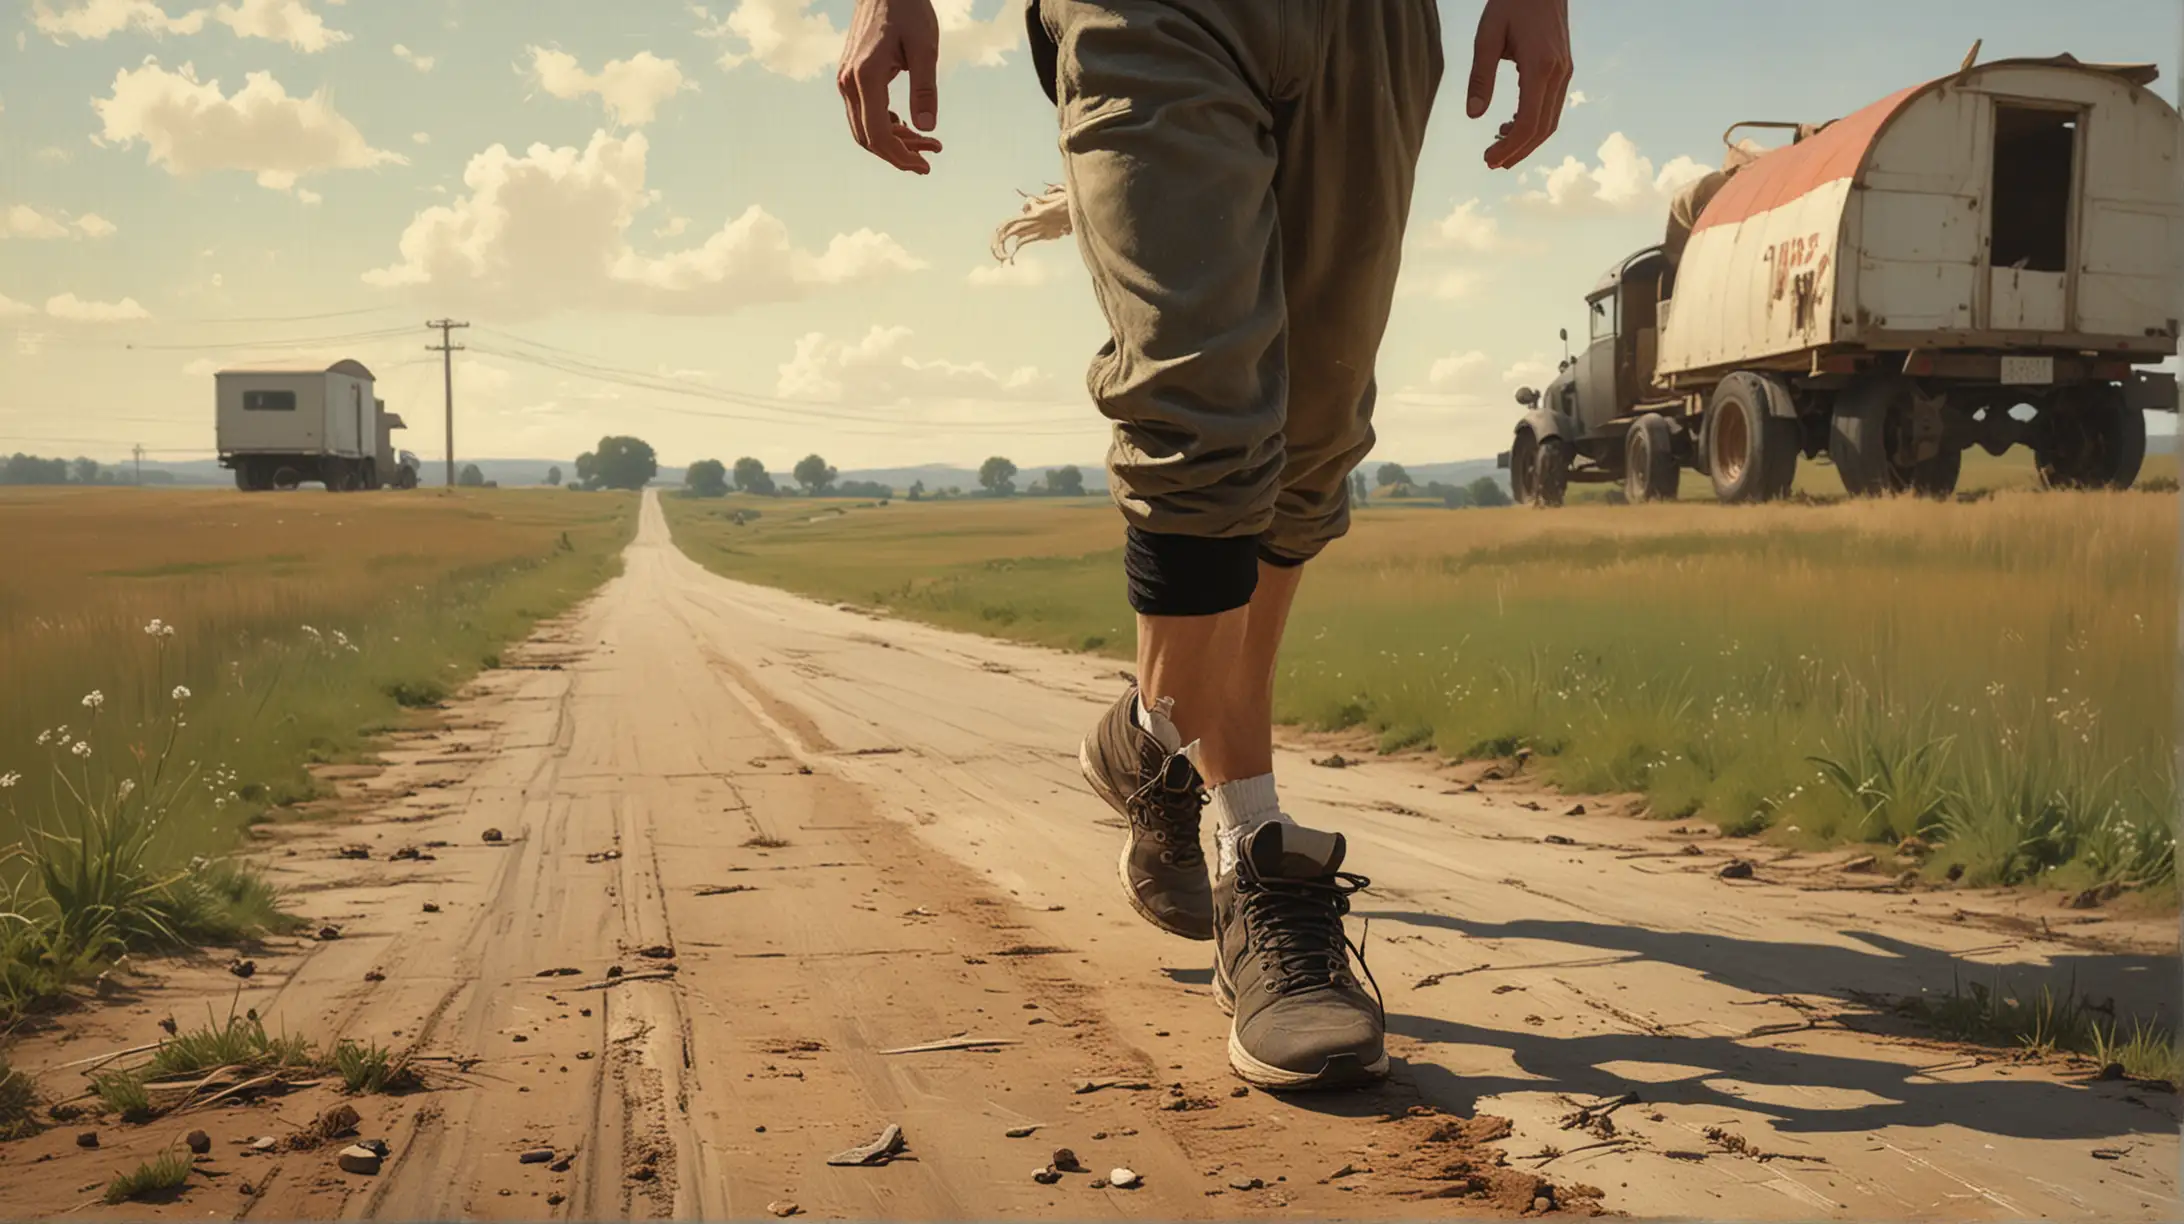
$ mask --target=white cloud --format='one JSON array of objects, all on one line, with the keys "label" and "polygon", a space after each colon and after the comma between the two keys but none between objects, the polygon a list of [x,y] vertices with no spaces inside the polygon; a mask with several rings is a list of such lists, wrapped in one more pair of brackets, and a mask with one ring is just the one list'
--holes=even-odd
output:
[{"label": "white cloud", "polygon": [[18,204],[9,208],[4,214],[0,214],[0,238],[13,238],[43,240],[61,239],[69,235],[68,227],[61,221],[30,206]]},{"label": "white cloud", "polygon": [[673,216],[654,230],[655,236],[665,238],[678,237],[687,232],[690,224],[689,218],[681,216]]},{"label": "white cloud", "polygon": [[47,146],[39,149],[35,155],[40,161],[49,164],[64,164],[72,160],[72,153],[66,149],[56,146]]},{"label": "white cloud", "polygon": [[874,326],[859,342],[838,341],[815,331],[799,339],[793,359],[781,366],[777,393],[785,398],[851,402],[868,405],[890,405],[912,400],[1001,398],[1039,388],[1042,380],[1036,368],[1022,367],[1003,373],[981,362],[963,364],[914,358],[905,351],[911,328]]},{"label": "white cloud", "polygon": [[1566,96],[1565,110],[1574,109],[1586,105],[1589,99],[1583,90],[1571,89]]},{"label": "white cloud", "polygon": [[1485,353],[1473,350],[1445,356],[1435,360],[1429,369],[1427,380],[1428,387],[1437,391],[1471,391],[1479,388],[1492,364]]},{"label": "white cloud", "polygon": [[429,145],[432,139],[429,132],[422,131],[412,132],[411,139],[413,143],[420,146]]},{"label": "white cloud", "polygon": [[220,4],[214,11],[215,18],[230,28],[238,37],[255,38],[284,43],[306,53],[317,53],[336,43],[348,41],[352,35],[328,28],[322,18],[309,7],[308,0],[240,0],[234,4]]},{"label": "white cloud", "polygon": [[391,50],[394,56],[421,73],[430,73],[437,62],[435,57],[418,53],[402,44],[395,44]]},{"label": "white cloud", "polygon": [[97,323],[132,321],[148,319],[150,314],[132,298],[126,297],[117,302],[105,302],[80,299],[70,292],[49,298],[45,304],[45,312],[48,316],[65,321]]},{"label": "white cloud", "polygon": [[1545,354],[1534,354],[1512,363],[1496,374],[1493,361],[1484,351],[1468,350],[1449,354],[1432,361],[1422,386],[1404,389],[1403,394],[1414,396],[1426,394],[1468,401],[1498,401],[1508,392],[1521,385],[1542,387],[1555,373],[1552,362]]},{"label": "white cloud", "polygon": [[62,0],[57,6],[53,0],[32,0],[32,22],[36,29],[57,42],[71,40],[101,40],[130,29],[161,36],[167,34],[192,35],[202,30],[208,13],[199,9],[172,16],[151,0]]},{"label": "white cloud", "polygon": [[1527,385],[1542,389],[1556,374],[1555,362],[1548,354],[1535,353],[1515,362],[1502,372],[1502,383],[1508,387]]},{"label": "white cloud", "polygon": [[643,51],[628,59],[610,61],[596,74],[585,71],[574,55],[535,46],[529,48],[533,74],[544,91],[559,99],[574,100],[589,95],[597,95],[619,127],[641,127],[653,121],[661,104],[688,86],[677,62]]},{"label": "white cloud", "polygon": [[435,303],[459,298],[465,307],[531,317],[566,309],[619,309],[676,314],[725,314],[756,304],[797,299],[828,287],[872,280],[924,266],[890,237],[868,229],[835,236],[821,252],[796,247],[785,224],[753,204],[697,246],[653,257],[633,249],[628,234],[639,213],[659,199],[645,184],[648,144],[641,133],[618,138],[601,131],[582,149],[535,144],[520,158],[498,144],[473,157],[464,171],[465,193],[452,204],[423,209],[403,231],[399,262],[364,274],[369,285],[427,292]]},{"label": "white cloud", "polygon": [[[752,62],[767,71],[796,80],[808,80],[834,69],[840,58],[845,36],[827,14],[810,12],[814,0],[739,0],[733,9],[716,23],[701,27],[701,36],[731,40],[738,45],[720,55],[719,64],[728,70]],[[941,70],[963,65],[1000,66],[1023,39],[1025,29],[1020,5],[1013,0],[1001,0],[996,15],[981,21],[973,15],[976,0],[934,0],[941,34]],[[713,22],[706,8],[692,6],[701,22]]]},{"label": "white cloud", "polygon": [[1468,268],[1449,268],[1429,269],[1419,265],[1407,265],[1399,274],[1396,292],[1399,297],[1408,298],[1424,297],[1442,301],[1457,301],[1470,297],[1484,278],[1481,272]]},{"label": "white cloud", "polygon": [[36,313],[35,308],[27,304],[19,302],[9,298],[4,295],[0,295],[0,318],[19,317]]},{"label": "white cloud", "polygon": [[17,204],[0,213],[0,239],[56,240],[66,238],[105,238],[116,232],[117,227],[97,214],[83,214],[70,218],[65,213],[49,214],[27,205]]},{"label": "white cloud", "polygon": [[352,122],[335,111],[324,90],[305,98],[292,98],[269,72],[252,72],[232,97],[224,96],[217,80],[200,82],[189,64],[171,73],[149,59],[142,68],[117,72],[111,97],[92,101],[103,123],[99,143],[145,142],[149,162],[179,176],[208,171],[237,170],[254,173],[262,186],[277,190],[291,190],[299,176],[334,169],[357,169],[408,162],[402,155],[372,147]]},{"label": "white cloud", "polygon": [[295,193],[299,202],[308,206],[314,206],[323,203],[323,196],[319,193],[310,189],[298,188]]},{"label": "white cloud", "polygon": [[1543,187],[1514,197],[1529,206],[1576,215],[1597,215],[1648,211],[1665,205],[1681,187],[1707,174],[1708,168],[1689,156],[1678,156],[1659,169],[1619,130],[1606,138],[1597,151],[1598,162],[1591,165],[1569,156],[1558,166],[1533,172],[1543,177]]},{"label": "white cloud", "polygon": [[1434,247],[1484,253],[1496,250],[1501,244],[1498,220],[1482,213],[1482,200],[1471,198],[1460,203],[1426,231],[1427,244]]},{"label": "white cloud", "polygon": [[1027,288],[1047,284],[1051,279],[1049,265],[1033,257],[1019,254],[1011,263],[982,262],[973,266],[966,276],[966,283],[974,287],[989,288]]}]

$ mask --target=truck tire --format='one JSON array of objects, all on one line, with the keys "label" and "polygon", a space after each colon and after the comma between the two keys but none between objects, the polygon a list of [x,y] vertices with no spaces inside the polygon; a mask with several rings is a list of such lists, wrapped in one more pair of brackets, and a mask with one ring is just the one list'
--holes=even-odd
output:
[{"label": "truck tire", "polygon": [[364,462],[362,481],[363,488],[369,491],[377,491],[383,487],[377,466],[376,460],[368,460]]},{"label": "truck tire", "polygon": [[1708,472],[1718,499],[1726,504],[1746,504],[1776,499],[1788,493],[1794,477],[1799,448],[1797,421],[1770,412],[1768,391],[1758,376],[1740,372],[1730,375],[1715,387],[1707,412],[1704,433]]},{"label": "truck tire", "polygon": [[268,483],[272,489],[285,492],[297,489],[304,481],[304,474],[293,465],[281,464],[274,468]]},{"label": "truck tire", "polygon": [[1680,468],[1674,449],[1674,430],[1668,421],[1657,414],[1648,414],[1638,418],[1631,426],[1625,444],[1624,494],[1631,503],[1659,500],[1676,500],[1680,491]]},{"label": "truck tire", "polygon": [[1961,472],[1963,451],[1948,447],[1926,460],[1905,462],[1901,457],[1909,451],[1913,388],[1906,379],[1880,378],[1859,382],[1836,396],[1830,416],[1829,453],[1846,491],[1854,497],[1872,497],[1905,494],[1945,498],[1954,492]]},{"label": "truck tire", "polygon": [[1519,505],[1532,504],[1537,458],[1536,438],[1529,428],[1520,426],[1516,432],[1510,457],[1509,469],[1512,498]]},{"label": "truck tire", "polygon": [[2143,464],[2146,445],[2145,414],[2132,406],[2119,385],[2104,383],[2065,388],[2040,416],[2034,443],[2036,465],[2043,486],[2052,489],[2127,489],[2135,482]]},{"label": "truck tire", "polygon": [[1544,508],[1556,508],[1564,505],[1573,453],[1570,443],[1564,439],[1551,437],[1540,442],[1537,447],[1537,457],[1532,479],[1532,505]]}]

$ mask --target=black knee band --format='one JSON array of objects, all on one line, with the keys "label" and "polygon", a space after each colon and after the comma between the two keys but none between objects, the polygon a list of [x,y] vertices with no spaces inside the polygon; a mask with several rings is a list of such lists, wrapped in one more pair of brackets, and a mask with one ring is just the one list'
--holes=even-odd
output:
[{"label": "black knee band", "polygon": [[1152,616],[1206,616],[1234,610],[1248,604],[1256,588],[1259,545],[1253,537],[1214,538],[1148,533],[1133,526],[1126,529],[1125,567],[1130,605],[1138,614]]}]

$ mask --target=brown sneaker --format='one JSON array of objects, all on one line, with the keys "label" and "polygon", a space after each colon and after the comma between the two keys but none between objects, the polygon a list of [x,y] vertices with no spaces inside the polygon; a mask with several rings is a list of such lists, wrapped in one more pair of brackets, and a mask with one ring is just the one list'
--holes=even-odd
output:
[{"label": "brown sneaker", "polygon": [[1217,942],[1215,982],[1217,999],[1233,1018],[1228,1050],[1232,1068],[1245,1082],[1269,1090],[1332,1088],[1373,1082],[1385,1077],[1390,1063],[1384,1049],[1385,1015],[1375,984],[1370,995],[1352,973],[1343,922],[1351,895],[1369,883],[1364,877],[1339,871],[1346,847],[1343,836],[1270,820],[1241,837],[1234,871],[1218,876],[1214,886]]},{"label": "brown sneaker", "polygon": [[1082,742],[1079,765],[1095,792],[1131,823],[1118,868],[1130,903],[1141,916],[1163,930],[1190,939],[1213,939],[1212,897],[1199,835],[1200,814],[1208,795],[1196,771],[1176,745],[1170,745],[1144,730],[1138,722],[1138,690],[1134,684]]}]

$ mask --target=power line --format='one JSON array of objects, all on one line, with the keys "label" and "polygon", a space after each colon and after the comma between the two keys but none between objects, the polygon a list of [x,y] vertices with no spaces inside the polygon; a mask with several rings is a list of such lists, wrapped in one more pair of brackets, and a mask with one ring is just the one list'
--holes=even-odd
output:
[{"label": "power line", "polygon": [[456,486],[452,376],[452,353],[466,347],[453,344],[451,337],[452,330],[470,328],[470,323],[443,319],[426,323],[427,328],[440,330],[442,336],[441,345],[428,347],[428,351],[436,351],[442,354],[445,397],[445,420],[446,438],[445,443],[446,485],[450,490]]},{"label": "power line", "polygon": [[221,325],[307,322],[381,314],[407,313],[404,308],[396,306],[385,306],[297,315],[217,318],[171,318],[159,320],[164,323],[176,325]]}]

